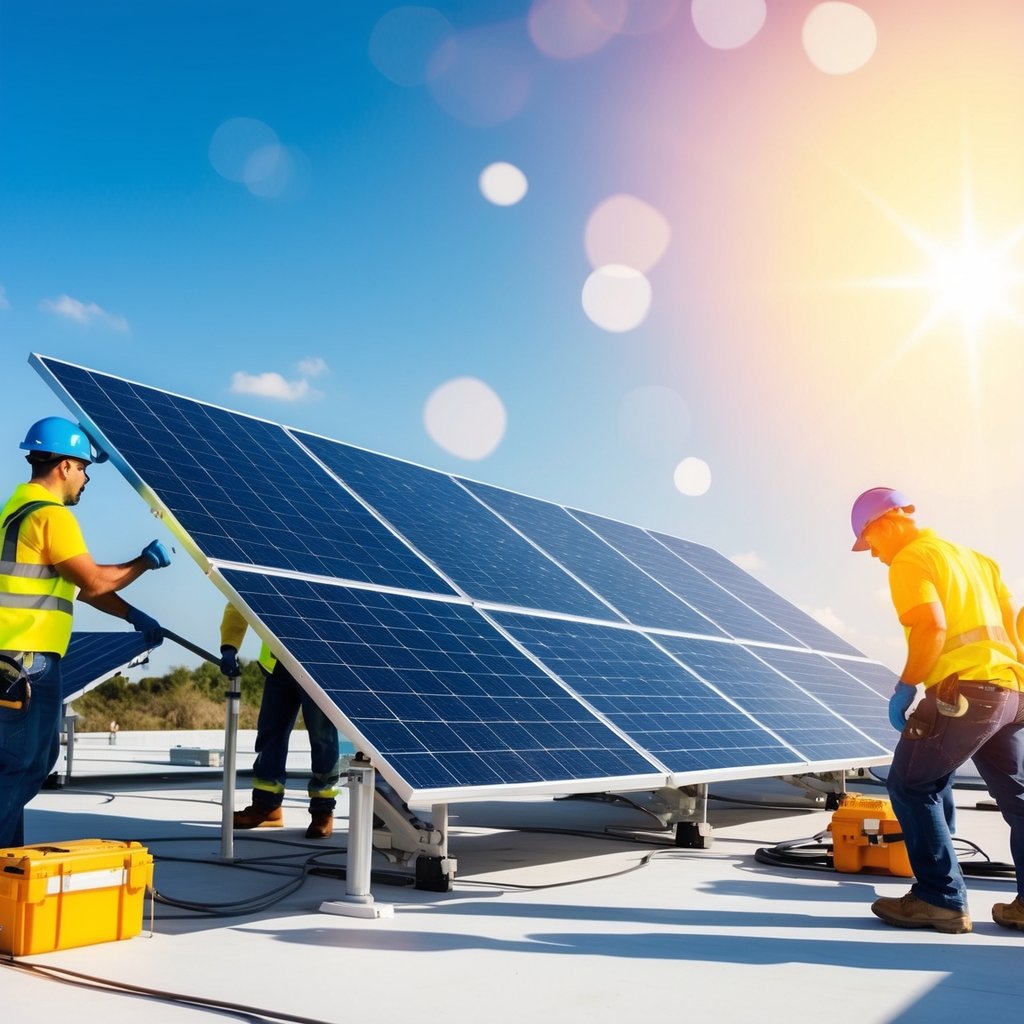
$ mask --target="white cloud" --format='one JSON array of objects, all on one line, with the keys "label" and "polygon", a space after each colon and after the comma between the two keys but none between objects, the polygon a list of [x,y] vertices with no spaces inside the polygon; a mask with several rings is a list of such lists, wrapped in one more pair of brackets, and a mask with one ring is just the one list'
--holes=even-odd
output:
[{"label": "white cloud", "polygon": [[44,299],[40,307],[51,312],[58,316],[73,320],[84,325],[89,325],[98,322],[120,332],[127,332],[129,328],[127,321],[123,316],[107,312],[95,303],[84,303],[63,293],[58,299]]},{"label": "white cloud", "polygon": [[320,393],[310,388],[308,380],[288,381],[277,372],[267,372],[259,374],[250,374],[244,371],[233,373],[231,389],[233,393],[255,395],[282,401],[297,401],[308,398],[319,397]]},{"label": "white cloud", "polygon": [[0,309],[10,309],[10,304],[7,298],[6,291],[3,285],[0,285]]},{"label": "white cloud", "polygon": [[328,366],[325,360],[320,357],[307,357],[298,363],[299,372],[305,377],[310,378],[319,376],[328,371]]},{"label": "white cloud", "polygon": [[766,563],[763,560],[755,551],[748,551],[730,556],[730,560],[735,564],[746,571],[753,574],[756,570],[764,568]]}]

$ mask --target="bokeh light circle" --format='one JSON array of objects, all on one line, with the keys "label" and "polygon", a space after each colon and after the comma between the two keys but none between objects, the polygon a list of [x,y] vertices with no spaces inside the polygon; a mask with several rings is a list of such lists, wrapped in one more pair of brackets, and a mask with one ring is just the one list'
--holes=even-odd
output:
[{"label": "bokeh light circle", "polygon": [[525,195],[528,189],[528,182],[525,174],[515,165],[505,162],[494,162],[484,169],[479,178],[480,191],[489,202],[501,206],[509,206],[518,203]]},{"label": "bokeh light circle", "polygon": [[802,31],[802,42],[808,57],[817,69],[832,75],[844,75],[859,69],[871,59],[877,47],[877,31],[874,21],[867,12],[851,3],[828,0],[813,8],[805,20]]},{"label": "bokeh light circle", "polygon": [[629,12],[629,0],[534,0],[527,15],[527,28],[531,39],[538,50],[547,56],[565,60],[574,59],[594,53],[613,39],[624,26]]},{"label": "bokeh light circle", "polygon": [[678,491],[684,495],[696,497],[704,495],[710,487],[711,481],[711,469],[703,459],[691,456],[684,459],[678,464],[674,472],[673,480]]},{"label": "bokeh light circle", "polygon": [[700,38],[708,45],[717,49],[734,49],[744,45],[756,36],[763,26],[766,19],[767,9],[765,0],[691,0],[691,19]]},{"label": "bokeh light circle", "polygon": [[470,460],[484,459],[495,450],[504,437],[507,421],[506,410],[500,398],[485,382],[473,377],[459,377],[448,381],[434,390],[428,398],[424,408],[423,419],[428,435],[443,449],[459,457]]},{"label": "bokeh light circle", "polygon": [[640,199],[626,194],[616,194],[603,201],[591,213],[586,224],[584,242],[587,255],[592,267],[620,264],[644,273],[655,265],[664,253],[669,243],[671,232],[668,221],[657,209]]},{"label": "bokeh light circle", "polygon": [[[441,47],[454,36],[454,28],[437,9],[419,6],[402,6],[389,11],[380,18],[372,30],[369,41],[369,59],[381,73],[398,85],[408,87],[421,85],[443,72],[446,65],[433,59]],[[448,51],[449,60],[454,55]]]},{"label": "bokeh light circle", "polygon": [[246,117],[237,117],[225,121],[213,132],[208,151],[210,161],[217,173],[231,181],[248,184],[254,179],[250,163],[254,154],[280,145],[276,133],[262,121]]},{"label": "bokeh light circle", "polygon": [[630,331],[639,326],[647,317],[652,299],[652,289],[645,275],[631,267],[618,264],[611,264],[597,268],[588,276],[582,291],[582,306],[589,319],[604,330],[617,333]]}]

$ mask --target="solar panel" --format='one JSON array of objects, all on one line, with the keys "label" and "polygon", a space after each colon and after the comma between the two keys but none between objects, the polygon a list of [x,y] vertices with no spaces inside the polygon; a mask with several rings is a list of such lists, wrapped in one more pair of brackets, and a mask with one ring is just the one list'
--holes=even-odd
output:
[{"label": "solar panel", "polygon": [[295,431],[294,436],[318,458],[384,516],[402,534],[469,597],[494,603],[518,606],[528,605],[577,615],[607,617],[614,613],[548,558],[499,520],[449,477],[441,473],[330,440]]},{"label": "solar panel", "polygon": [[708,547],[658,533],[652,532],[653,537],[726,590],[807,646],[820,651],[856,655],[860,653],[852,646],[719,553]]},{"label": "solar panel", "polygon": [[638,625],[720,636],[726,635],[716,625],[705,618],[574,518],[563,507],[490,486],[460,479],[460,483],[604,598],[627,620]]},{"label": "solar panel", "polygon": [[587,780],[588,785],[643,776],[657,785],[660,769],[491,627],[477,611],[465,604],[226,569],[220,574],[239,596],[245,609],[274,635],[280,651],[287,652],[331,701],[323,709],[360,748],[385,760],[414,790],[439,792],[462,787],[519,787],[558,780],[561,784]]},{"label": "solar panel", "polygon": [[[700,612],[706,622],[716,623],[733,638],[793,644],[794,638],[777,627],[674,554],[642,529],[589,513],[571,510],[572,514],[678,597]],[[714,631],[705,627],[698,632],[706,634]]]},{"label": "solar panel", "polygon": [[871,662],[710,549],[412,464],[45,357],[33,356],[35,365],[218,587],[252,622],[341,731],[353,739],[407,803],[526,793],[645,789],[698,781],[881,764],[890,759],[880,665]]},{"label": "solar panel", "polygon": [[64,704],[71,701],[107,679],[120,670],[140,662],[152,647],[139,632],[93,632],[80,631],[72,633],[67,651],[61,661],[62,695]]}]

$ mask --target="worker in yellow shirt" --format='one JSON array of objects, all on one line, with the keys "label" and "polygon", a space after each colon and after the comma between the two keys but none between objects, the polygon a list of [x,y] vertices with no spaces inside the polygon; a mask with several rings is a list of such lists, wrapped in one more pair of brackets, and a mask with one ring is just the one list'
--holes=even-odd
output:
[{"label": "worker in yellow shirt", "polygon": [[[916,882],[902,898],[879,898],[871,911],[887,924],[902,927],[925,927],[949,934],[972,930],[965,885],[951,840],[954,827],[953,781],[956,770],[971,757],[1010,828],[1010,849],[1016,870],[1018,894],[1012,903],[995,903],[992,918],[1003,927],[1024,930],[1024,669],[1024,651],[1018,638],[1011,598],[997,565],[989,558],[918,527],[913,517],[915,508],[901,492],[880,486],[858,496],[851,513],[855,551],[867,550],[889,568],[889,586],[896,613],[906,632],[907,658],[890,701],[889,719],[900,734],[887,780],[888,792],[903,834]],[[919,694],[917,684],[924,684],[924,696],[907,717]]]},{"label": "worker in yellow shirt", "polygon": [[[282,805],[286,781],[286,765],[290,736],[301,708],[310,743],[311,773],[307,788],[311,820],[304,836],[309,839],[331,836],[340,772],[340,744],[337,730],[324,713],[273,655],[264,642],[258,660],[264,675],[264,686],[257,723],[252,801],[245,809],[234,813],[233,824],[236,829],[283,825]],[[221,671],[230,679],[241,674],[236,656],[248,628],[245,618],[228,602],[221,622]]]},{"label": "worker in yellow shirt", "polygon": [[156,539],[137,557],[123,564],[95,564],[70,507],[78,503],[89,480],[88,469],[94,458],[90,439],[78,425],[60,417],[48,417],[33,424],[21,445],[32,470],[30,482],[19,486],[0,511],[0,802],[0,848],[24,845],[24,806],[36,795],[58,757],[62,702],[61,661],[70,640],[75,596],[106,613],[130,622],[155,647],[164,639],[156,620],[126,603],[117,593],[147,571],[169,565],[170,559],[163,545]]}]

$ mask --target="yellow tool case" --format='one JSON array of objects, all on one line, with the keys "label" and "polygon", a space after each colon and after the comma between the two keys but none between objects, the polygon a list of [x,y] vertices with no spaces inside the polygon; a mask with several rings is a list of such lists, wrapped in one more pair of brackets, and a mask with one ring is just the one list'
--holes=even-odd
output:
[{"label": "yellow tool case", "polygon": [[146,890],[153,884],[153,858],[139,842],[86,839],[46,845],[0,849],[0,952],[23,956],[132,937],[141,931]]},{"label": "yellow tool case", "polygon": [[872,870],[903,877],[912,877],[912,873],[901,829],[888,800],[852,795],[846,797],[833,815],[829,828],[832,834],[834,867],[836,871],[850,873]]}]

